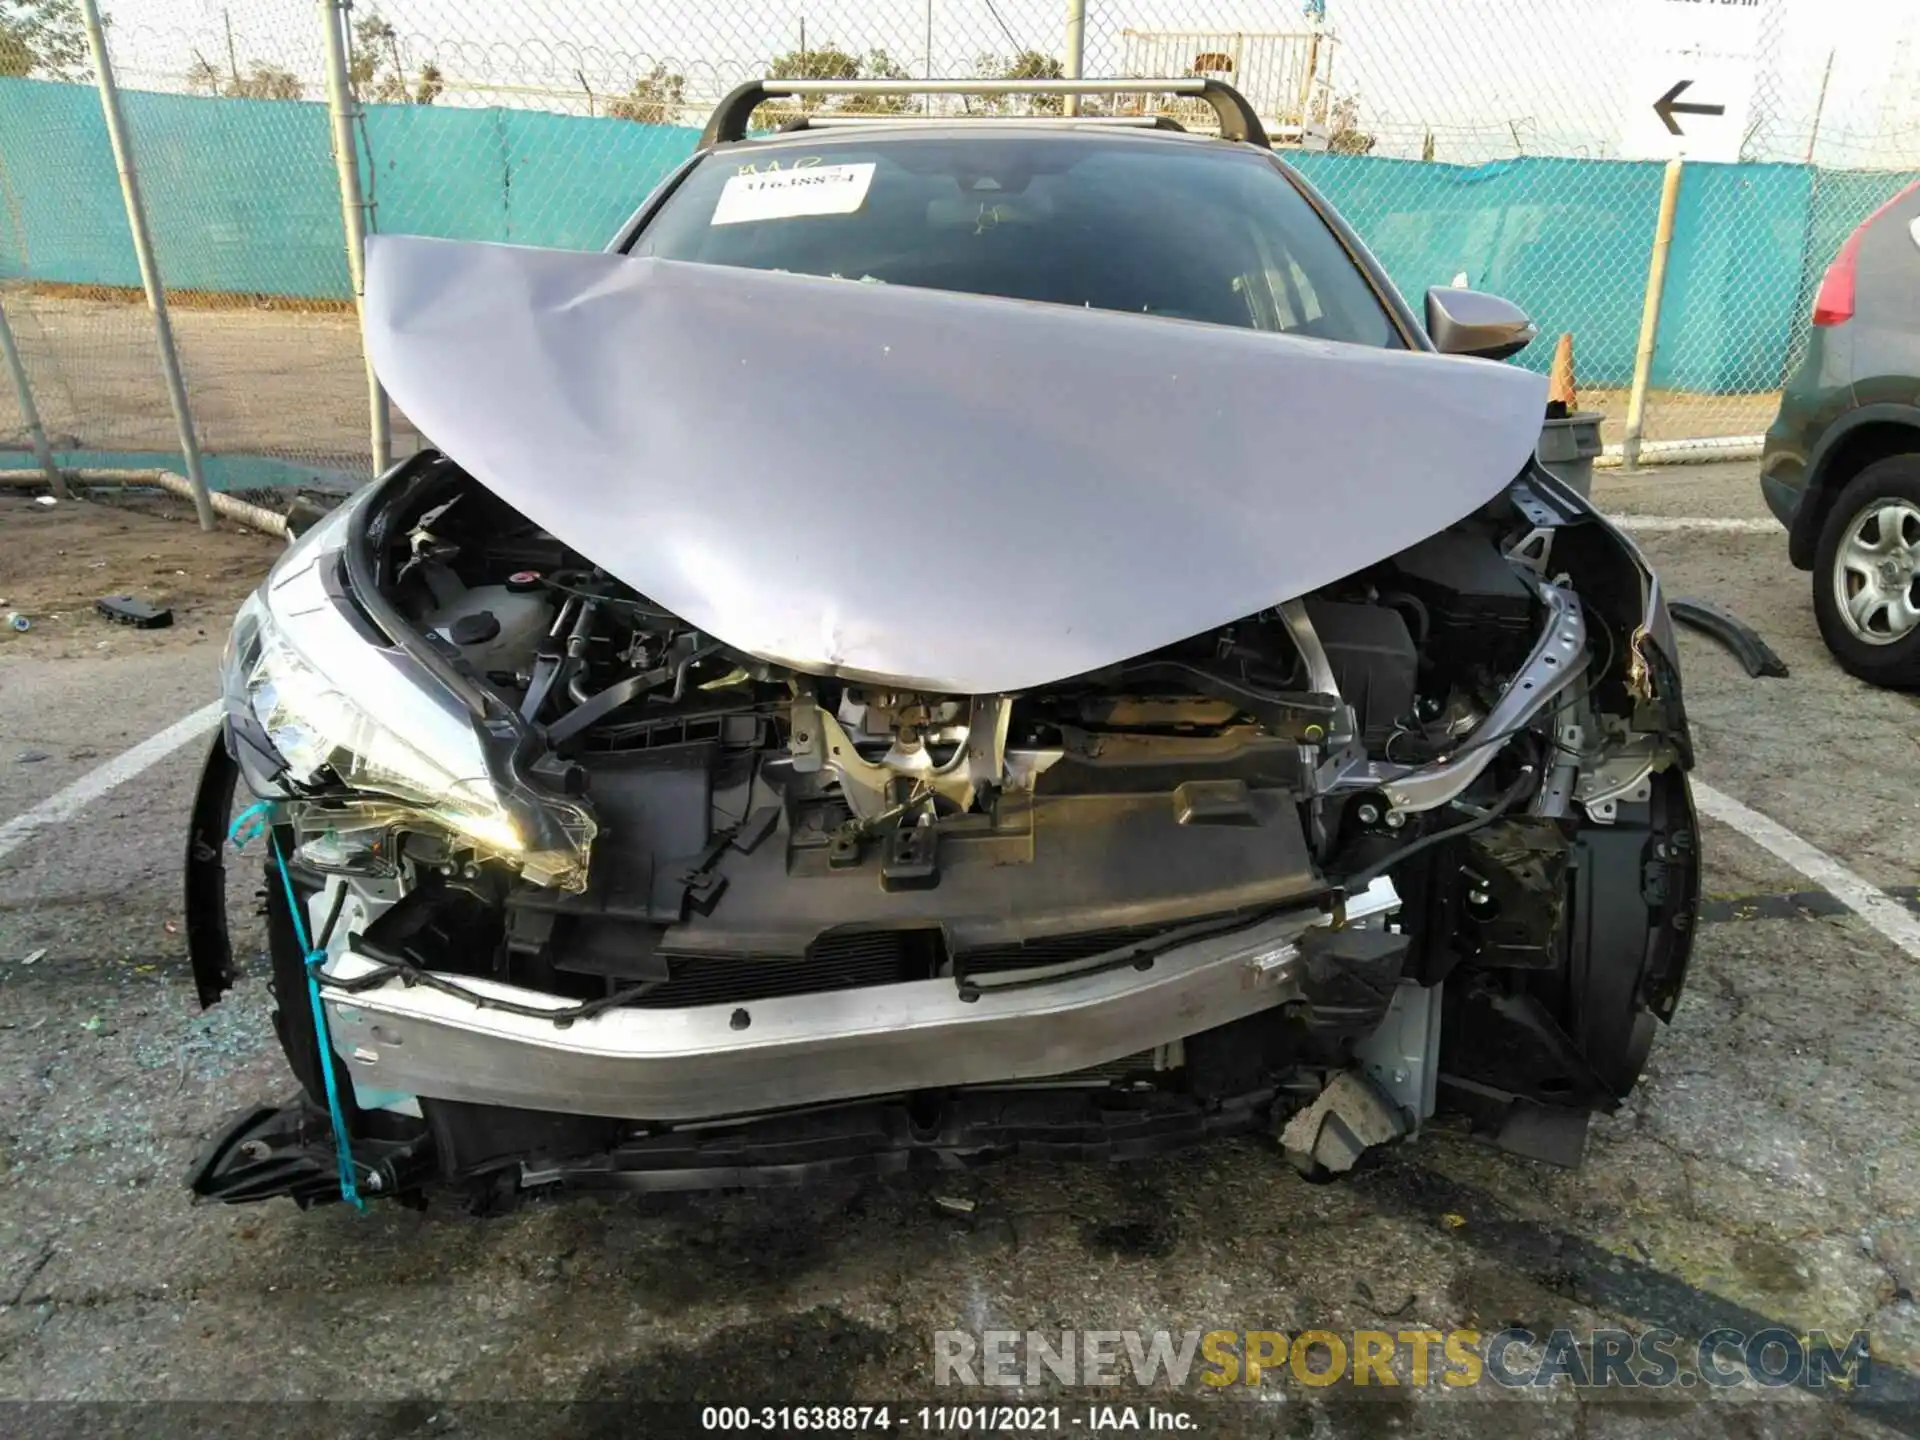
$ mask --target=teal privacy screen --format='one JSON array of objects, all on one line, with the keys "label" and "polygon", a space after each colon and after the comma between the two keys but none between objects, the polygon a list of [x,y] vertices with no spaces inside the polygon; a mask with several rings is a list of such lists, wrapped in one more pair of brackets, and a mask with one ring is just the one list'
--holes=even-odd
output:
[{"label": "teal privacy screen", "polygon": [[[1351,221],[1416,308],[1426,287],[1456,280],[1505,295],[1528,310],[1547,336],[1573,332],[1581,384],[1612,387],[1629,382],[1662,177],[1659,164],[1530,156],[1473,167],[1372,156],[1287,152],[1287,157]],[[124,98],[162,274],[169,288],[344,300],[349,294],[326,108],[318,103],[127,93]],[[599,248],[654,185],[694,149],[694,129],[518,110],[375,105],[367,109],[361,153],[377,230],[572,248]],[[1777,388],[1820,273],[1853,225],[1915,175],[1774,164],[1692,165],[1685,173],[1671,254],[1654,385],[1711,394]],[[64,284],[134,286],[140,283],[97,96],[89,87],[0,78],[0,275]],[[1544,370],[1552,347],[1536,343],[1517,363]]]}]

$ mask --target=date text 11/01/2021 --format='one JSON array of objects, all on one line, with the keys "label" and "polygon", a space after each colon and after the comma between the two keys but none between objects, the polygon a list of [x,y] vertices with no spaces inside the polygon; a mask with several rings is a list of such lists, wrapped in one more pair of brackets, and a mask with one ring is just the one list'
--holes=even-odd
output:
[{"label": "date text 11/01/2021", "polygon": [[842,1405],[710,1406],[701,1409],[700,1428],[710,1431],[922,1431],[930,1433],[1028,1432],[1057,1434],[1064,1430],[1185,1432],[1197,1429],[1194,1416],[1188,1410],[1152,1405],[1108,1404],[1033,1406],[979,1405],[904,1406]]}]

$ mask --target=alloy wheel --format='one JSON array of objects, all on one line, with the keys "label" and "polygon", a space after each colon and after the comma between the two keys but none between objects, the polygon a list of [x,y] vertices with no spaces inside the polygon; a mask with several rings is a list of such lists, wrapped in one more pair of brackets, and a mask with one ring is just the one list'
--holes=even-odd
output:
[{"label": "alloy wheel", "polygon": [[1885,645],[1900,641],[1920,626],[1920,507],[1905,499],[1879,498],[1858,511],[1847,525],[1835,557],[1832,581],[1838,614],[1851,633],[1868,644]]}]

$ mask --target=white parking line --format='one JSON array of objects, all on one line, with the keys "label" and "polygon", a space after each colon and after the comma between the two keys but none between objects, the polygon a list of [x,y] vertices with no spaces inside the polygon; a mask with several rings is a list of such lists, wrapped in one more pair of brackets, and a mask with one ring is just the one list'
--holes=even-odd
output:
[{"label": "white parking line", "polygon": [[1695,779],[1692,790],[1699,811],[1730,826],[1827,891],[1912,958],[1920,959],[1920,919],[1872,884],[1806,840],[1739,801]]},{"label": "white parking line", "polygon": [[1627,514],[1612,514],[1607,517],[1620,528],[1651,533],[1700,531],[1705,532],[1762,533],[1777,532],[1784,536],[1786,530],[1775,520],[1763,519]]},{"label": "white parking line", "polygon": [[219,720],[224,704],[217,700],[183,718],[99,766],[24,813],[0,825],[0,860],[25,843],[41,830],[74,818],[87,805],[166,758],[179,748],[208,732]]}]

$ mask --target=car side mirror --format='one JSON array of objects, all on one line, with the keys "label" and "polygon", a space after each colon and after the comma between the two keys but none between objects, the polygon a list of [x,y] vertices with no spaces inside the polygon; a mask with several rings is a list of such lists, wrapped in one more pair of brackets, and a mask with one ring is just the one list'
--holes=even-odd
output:
[{"label": "car side mirror", "polygon": [[1449,287],[1431,287],[1426,294],[1426,330],[1440,353],[1502,360],[1524,349],[1538,334],[1538,329],[1522,309],[1505,299],[1485,292]]}]

